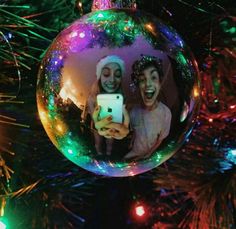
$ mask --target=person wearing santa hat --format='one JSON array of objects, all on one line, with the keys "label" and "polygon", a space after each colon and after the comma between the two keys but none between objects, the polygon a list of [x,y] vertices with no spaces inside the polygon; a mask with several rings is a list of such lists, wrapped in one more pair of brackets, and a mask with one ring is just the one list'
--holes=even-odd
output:
[{"label": "person wearing santa hat", "polygon": [[124,118],[124,122],[121,124],[111,122],[113,121],[111,116],[106,117],[102,120],[98,120],[100,108],[97,104],[96,100],[98,94],[105,93],[118,93],[123,94],[121,85],[122,79],[125,73],[125,66],[124,62],[121,58],[116,55],[110,55],[104,57],[99,60],[96,66],[96,77],[97,79],[92,86],[87,102],[88,112],[91,116],[93,120],[91,124],[94,131],[95,146],[96,150],[99,155],[103,155],[103,145],[105,140],[106,146],[106,155],[111,155],[113,143],[114,139],[121,139],[127,136],[129,132],[129,117],[128,113],[125,108],[123,108]]}]

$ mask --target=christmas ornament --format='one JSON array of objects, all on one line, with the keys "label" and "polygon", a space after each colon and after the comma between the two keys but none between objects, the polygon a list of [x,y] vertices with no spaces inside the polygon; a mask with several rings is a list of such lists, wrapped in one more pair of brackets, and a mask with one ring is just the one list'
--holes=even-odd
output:
[{"label": "christmas ornament", "polygon": [[[94,173],[109,176],[131,176],[145,172],[161,164],[173,155],[181,146],[192,130],[199,105],[199,85],[197,64],[189,49],[179,35],[170,27],[151,15],[135,9],[135,4],[130,4],[131,8],[122,8],[120,1],[95,1],[93,5],[93,12],[82,17],[60,33],[53,42],[46,54],[40,67],[37,85],[37,103],[41,121],[49,137],[55,146],[70,160],[79,166]],[[97,96],[102,94],[103,102],[97,101]],[[116,103],[121,106],[112,106]],[[102,10],[104,6],[106,10]]]}]

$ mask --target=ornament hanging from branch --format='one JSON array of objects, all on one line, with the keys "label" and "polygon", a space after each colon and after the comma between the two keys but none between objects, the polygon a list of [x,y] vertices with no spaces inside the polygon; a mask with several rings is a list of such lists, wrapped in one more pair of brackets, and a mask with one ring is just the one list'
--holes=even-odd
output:
[{"label": "ornament hanging from branch", "polygon": [[112,176],[131,176],[145,172],[159,165],[168,159],[179,149],[191,132],[199,106],[199,85],[197,64],[186,44],[173,28],[166,25],[160,20],[147,13],[134,9],[135,2],[131,1],[123,8],[123,3],[129,1],[100,1],[94,0],[92,8],[93,12],[80,18],[59,34],[50,47],[43,60],[39,72],[37,86],[37,102],[40,118],[49,137],[55,146],[70,160],[83,168],[101,175]]}]

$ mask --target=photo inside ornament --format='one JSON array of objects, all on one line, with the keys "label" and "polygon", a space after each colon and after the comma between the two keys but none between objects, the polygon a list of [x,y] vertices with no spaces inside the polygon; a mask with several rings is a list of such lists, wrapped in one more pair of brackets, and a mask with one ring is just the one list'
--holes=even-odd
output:
[{"label": "photo inside ornament", "polygon": [[41,121],[49,137],[56,147],[70,160],[83,168],[101,175],[114,176],[132,176],[149,170],[161,164],[173,155],[180,147],[188,136],[192,129],[199,103],[198,73],[196,62],[188,48],[178,34],[153,16],[137,10],[121,9],[108,9],[110,10],[97,11],[84,16],[60,33],[50,47],[43,60],[40,68],[37,86],[37,102]]}]

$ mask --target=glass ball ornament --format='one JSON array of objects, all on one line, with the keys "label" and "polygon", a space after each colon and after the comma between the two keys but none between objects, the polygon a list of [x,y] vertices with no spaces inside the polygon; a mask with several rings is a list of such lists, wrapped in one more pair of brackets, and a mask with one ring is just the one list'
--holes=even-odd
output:
[{"label": "glass ball ornament", "polygon": [[99,10],[85,15],[65,29],[57,36],[49,48],[41,64],[38,76],[37,87],[37,105],[41,121],[51,141],[64,156],[80,167],[100,175],[119,177],[136,175],[152,169],[169,159],[181,146],[190,134],[197,116],[197,112],[199,108],[199,84],[197,64],[190,50],[174,29],[166,25],[160,20],[149,14],[139,10],[131,9],[109,9],[107,10]]}]

